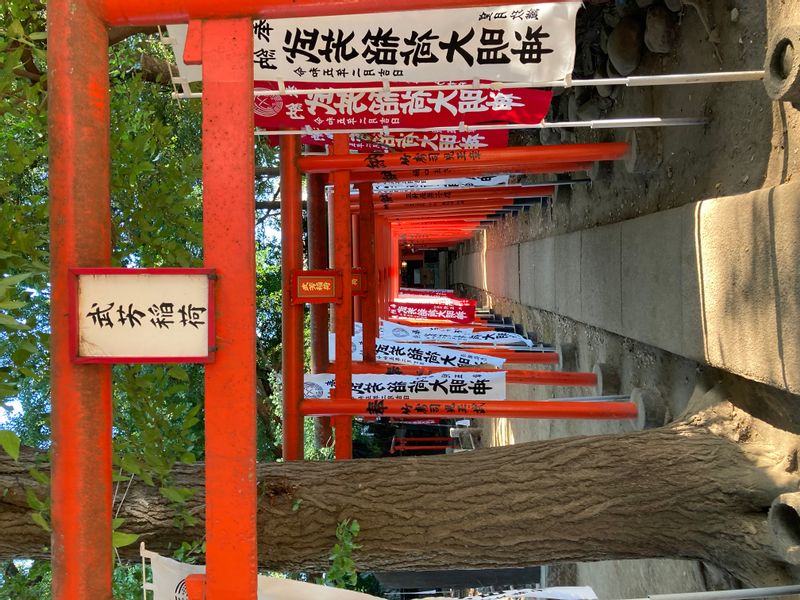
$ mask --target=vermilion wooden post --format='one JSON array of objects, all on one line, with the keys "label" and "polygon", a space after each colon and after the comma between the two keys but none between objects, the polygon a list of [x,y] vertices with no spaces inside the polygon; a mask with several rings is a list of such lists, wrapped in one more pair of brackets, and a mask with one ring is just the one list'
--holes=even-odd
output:
[{"label": "vermilion wooden post", "polygon": [[[347,398],[351,396],[352,376],[351,368],[352,358],[351,346],[353,330],[352,293],[352,257],[349,171],[333,171],[332,177],[334,186],[333,201],[333,218],[329,228],[333,243],[333,267],[342,272],[342,302],[334,305],[336,344],[336,386],[333,391],[333,398]],[[352,417],[341,414],[333,419],[335,430],[335,455],[337,459],[352,459]],[[349,135],[337,133],[334,137],[333,149],[334,155],[349,154]]]},{"label": "vermilion wooden post", "polygon": [[439,167],[424,169],[422,175],[415,171],[395,171],[367,172],[363,171],[351,173],[351,181],[355,183],[367,182],[374,183],[384,181],[386,176],[390,175],[394,181],[404,181],[417,180],[422,177],[430,179],[446,179],[501,174],[546,173],[562,173],[584,171],[591,169],[593,162],[583,162],[577,163],[569,162],[567,163],[550,163],[543,165],[527,163],[507,163],[500,168],[492,166],[488,167],[484,166],[471,167],[467,166],[455,167]]},{"label": "vermilion wooden post", "polygon": [[302,397],[304,362],[303,358],[304,346],[303,330],[304,322],[303,304],[292,304],[291,291],[291,277],[293,272],[303,268],[302,245],[301,186],[301,175],[297,167],[299,155],[299,139],[295,136],[282,136],[280,161],[281,169],[281,243],[282,267],[282,357],[283,457],[286,461],[303,460],[303,417],[299,410],[299,402]]},{"label": "vermilion wooden post", "polygon": [[[328,261],[327,208],[325,200],[324,176],[317,174],[307,175],[308,203],[308,239],[309,265],[310,269],[328,269]],[[329,305],[325,303],[312,303],[310,307],[310,328],[311,368],[314,373],[327,372],[329,365],[328,338],[329,322]],[[317,442],[320,446],[331,445],[333,438],[330,417],[318,417],[315,427]]]},{"label": "vermilion wooden post", "polygon": [[111,600],[112,554],[111,369],[109,365],[75,365],[70,354],[68,268],[110,266],[111,250],[108,59],[107,28],[92,11],[94,3],[87,0],[50,0],[48,4],[48,79],[51,288],[52,483],[51,491],[52,521],[53,599],[62,600],[81,598]]},{"label": "vermilion wooden post", "polygon": [[391,299],[393,299],[399,295],[399,290],[400,286],[399,282],[400,274],[400,252],[399,245],[400,233],[392,225],[390,236],[390,255],[389,276],[391,284]]},{"label": "vermilion wooden post", "polygon": [[[442,166],[491,167],[501,170],[511,164],[547,165],[547,164],[621,159],[629,152],[629,144],[621,142],[603,143],[493,148],[472,152],[462,157],[452,157],[447,161],[448,152],[436,151],[427,152],[429,162]],[[368,154],[331,155],[327,156],[308,156],[301,158],[300,167],[307,172],[323,172],[338,169],[347,169],[352,171],[371,172],[391,170],[396,171],[419,171],[419,165],[408,161],[403,152],[391,152],[381,156],[381,166],[375,166]]]},{"label": "vermilion wooden post", "polygon": [[[382,400],[364,399],[339,399],[334,402],[330,400],[307,399],[302,402],[303,413],[307,415],[327,414],[332,415],[344,414],[369,417],[377,414],[388,417],[403,418],[456,417],[563,419],[635,419],[639,413],[635,402],[603,402],[516,400],[401,400],[392,399]],[[448,409],[448,405],[452,406],[453,410]]]},{"label": "vermilion wooden post", "polygon": [[[545,385],[571,387],[569,386],[592,387],[597,385],[598,379],[596,374],[592,372],[574,372],[516,369],[506,371],[506,383],[512,384]],[[352,369],[354,374],[385,374],[389,368],[398,374],[413,375],[427,375],[439,372],[458,370],[458,368],[447,366],[427,366],[389,363],[379,362],[371,363],[363,362],[353,362]],[[461,369],[473,372],[497,372],[498,369],[493,368],[469,366]]]},{"label": "vermilion wooden post", "polygon": [[254,193],[253,84],[252,56],[253,37],[251,19],[222,20],[202,23],[203,101],[204,264],[216,269],[219,277],[216,287],[217,335],[216,361],[205,368],[206,528],[206,599],[211,600],[255,600],[257,569],[256,492],[256,409]]},{"label": "vermilion wooden post", "polygon": [[391,225],[388,219],[384,219],[384,238],[383,242],[384,246],[384,253],[383,255],[385,279],[384,286],[384,304],[385,318],[388,318],[388,305],[394,299],[391,266],[391,250],[392,244],[391,229]]},{"label": "vermilion wooden post", "polygon": [[[537,196],[551,196],[555,190],[555,186],[549,185],[512,185],[508,186],[493,186],[453,189],[439,189],[404,191],[387,192],[375,197],[374,203],[385,208],[392,208],[403,205],[417,205],[431,203],[454,203],[458,201],[467,201],[532,197]],[[352,199],[355,207],[355,194]]]},{"label": "vermilion wooden post", "polygon": [[378,331],[377,299],[378,289],[376,247],[375,213],[372,189],[372,185],[368,183],[363,183],[358,185],[360,209],[358,217],[358,225],[360,232],[360,242],[359,247],[361,267],[365,269],[364,275],[367,287],[366,294],[362,299],[363,347],[363,357],[365,362],[375,362],[375,341]]},{"label": "vermilion wooden post", "polygon": [[376,257],[378,261],[379,273],[379,318],[386,319],[388,315],[388,305],[390,294],[390,287],[388,275],[388,252],[389,248],[388,233],[388,223],[386,218],[376,218]]}]

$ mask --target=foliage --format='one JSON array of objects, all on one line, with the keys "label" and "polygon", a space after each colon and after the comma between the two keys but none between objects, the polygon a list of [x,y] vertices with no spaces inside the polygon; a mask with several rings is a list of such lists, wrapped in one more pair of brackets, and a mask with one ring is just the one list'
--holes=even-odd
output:
[{"label": "foliage", "polygon": [[337,542],[330,553],[331,566],[323,575],[318,583],[332,587],[353,589],[357,582],[357,575],[353,558],[353,552],[361,547],[354,542],[360,531],[360,526],[357,520],[345,519],[337,524],[336,533]]},{"label": "foliage", "polygon": [[50,590],[52,579],[50,561],[30,561],[30,564],[22,564],[26,561],[10,561],[0,561],[0,600],[46,600],[52,597]]},{"label": "foliage", "polygon": [[48,342],[46,302],[48,249],[47,190],[47,123],[45,107],[46,90],[44,34],[44,0],[9,1],[0,6],[0,136],[0,145],[4,150],[0,155],[0,277],[0,408],[17,393],[20,384],[26,377],[35,377],[39,360],[31,360]]},{"label": "foliage", "polygon": [[[0,561],[0,600],[48,600],[52,598],[51,592],[52,574],[50,561],[10,561]],[[142,568],[141,564],[131,564],[129,565],[118,565],[113,572],[112,588],[114,600],[138,600],[141,596]]]},{"label": "foliage", "polygon": [[[50,440],[48,156],[45,0],[8,0],[0,5],[0,146],[5,150],[0,153],[0,419],[11,401],[22,410],[0,429],[0,450],[15,457],[21,444],[41,450],[40,461],[47,462]],[[170,60],[169,53],[152,37],[137,34],[110,48],[112,264],[129,267],[198,266],[202,264],[202,205],[200,139],[201,123],[200,103],[174,101],[169,86],[149,81],[142,74],[142,54]],[[194,522],[182,505],[197,491],[174,486],[169,473],[177,462],[190,463],[203,459],[204,427],[202,410],[203,371],[201,366],[127,365],[113,367],[115,511],[123,502],[133,477],[157,488],[174,505],[177,525]],[[274,214],[261,216],[257,233],[258,377],[272,386],[280,369],[280,298],[281,276]],[[36,561],[23,568],[10,560],[0,564],[0,598],[49,598],[50,570],[48,561]],[[267,389],[272,417],[259,420],[259,460],[273,460],[280,456],[276,393]],[[141,580],[140,566],[119,565],[114,573],[115,598],[136,598]],[[50,499],[32,491],[27,495],[33,521],[48,529]],[[186,540],[176,552],[178,559],[203,562],[204,540]],[[261,141],[255,147],[259,166],[275,166],[276,152]],[[114,522],[114,545],[119,546],[135,542],[119,519]],[[273,198],[277,190],[272,178],[255,182],[258,198]],[[45,486],[44,469],[30,473]]]}]

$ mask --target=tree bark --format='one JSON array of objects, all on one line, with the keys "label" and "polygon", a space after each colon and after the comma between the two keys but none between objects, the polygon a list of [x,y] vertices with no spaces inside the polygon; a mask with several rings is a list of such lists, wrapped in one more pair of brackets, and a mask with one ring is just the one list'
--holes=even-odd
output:
[{"label": "tree bark", "polygon": [[[360,570],[413,570],[517,567],[556,562],[668,557],[704,560],[722,567],[750,585],[782,584],[791,576],[772,545],[766,522],[767,510],[776,494],[797,488],[796,460],[784,463],[785,455],[754,453],[752,438],[739,443],[715,432],[715,419],[729,416],[718,411],[664,428],[624,435],[561,439],[445,456],[260,465],[258,473],[259,500],[260,562],[271,569],[290,571],[317,571],[326,569],[337,522],[350,517],[362,525],[355,559]],[[24,488],[46,492],[28,476],[30,457],[16,463],[4,457],[0,463],[0,558],[47,556],[48,535],[31,521]],[[122,530],[139,533],[149,548],[167,554],[185,540],[202,539],[202,527],[176,528],[173,510],[156,489],[135,482],[127,494],[119,515],[127,519]],[[203,465],[177,467],[175,484],[200,490],[185,508],[203,518]],[[138,551],[131,546],[124,554],[132,557]]]}]

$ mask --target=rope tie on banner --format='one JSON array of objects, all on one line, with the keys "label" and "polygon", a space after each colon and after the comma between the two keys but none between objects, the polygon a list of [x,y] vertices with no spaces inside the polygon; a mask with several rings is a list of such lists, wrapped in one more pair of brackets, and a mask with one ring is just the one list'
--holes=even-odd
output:
[{"label": "rope tie on banner", "polygon": [[565,88],[569,88],[573,86],[573,81],[572,74],[570,73],[565,76],[565,77],[563,81],[564,85]]}]

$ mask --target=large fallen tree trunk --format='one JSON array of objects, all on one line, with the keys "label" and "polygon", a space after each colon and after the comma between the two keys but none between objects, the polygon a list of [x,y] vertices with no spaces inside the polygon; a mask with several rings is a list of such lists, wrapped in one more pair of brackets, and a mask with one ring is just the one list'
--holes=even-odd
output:
[{"label": "large fallen tree trunk", "polygon": [[[794,447],[767,447],[758,433],[764,425],[723,401],[669,427],[624,435],[561,439],[438,457],[269,464],[258,467],[260,563],[272,569],[293,571],[326,569],[337,522],[347,518],[357,519],[361,526],[356,562],[361,570],[395,570],[515,567],[563,561],[584,561],[629,558],[678,557],[703,560],[721,566],[749,584],[781,584],[790,578],[788,565],[773,544],[767,525],[767,511],[777,494],[798,489]],[[28,462],[0,458],[0,558],[47,556],[48,535],[31,521],[24,488],[46,492],[27,475]],[[202,539],[202,528],[176,528],[173,508],[155,489],[135,481],[126,495],[119,515],[126,519],[123,530],[139,533],[150,549],[167,554],[184,540]],[[203,465],[177,467],[175,484],[200,490],[185,508],[203,518]]]}]

